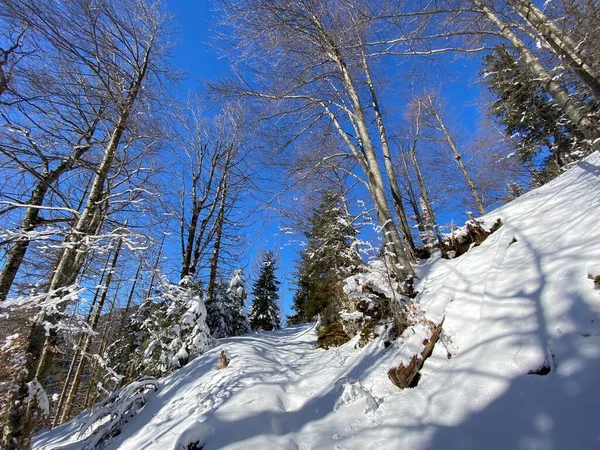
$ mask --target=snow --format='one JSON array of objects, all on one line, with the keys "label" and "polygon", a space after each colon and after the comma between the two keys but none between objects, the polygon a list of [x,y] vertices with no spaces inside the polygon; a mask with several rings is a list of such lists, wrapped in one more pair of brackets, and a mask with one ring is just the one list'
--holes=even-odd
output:
[{"label": "snow", "polygon": [[[464,449],[600,449],[597,407],[600,401],[600,293],[588,279],[600,262],[600,154],[595,153],[562,176],[481,218],[488,225],[500,217],[504,225],[482,244],[453,260],[434,259],[419,267],[417,307],[429,321],[444,322],[444,334],[425,364],[417,387],[400,391],[387,379],[387,370],[424,346],[419,340],[427,332],[425,322],[416,323],[388,350],[376,339],[363,348],[355,348],[357,337],[338,349],[314,349],[316,338],[314,326],[306,325],[268,333],[253,334],[221,340],[217,346],[161,381],[158,392],[148,395],[147,403],[108,444],[108,449],[180,449],[197,440],[206,449]],[[35,436],[34,449],[80,448],[74,421]],[[216,371],[220,353],[224,348],[232,358],[228,367]],[[363,275],[364,281],[378,282],[375,276]],[[387,291],[387,282],[378,287]]]}]

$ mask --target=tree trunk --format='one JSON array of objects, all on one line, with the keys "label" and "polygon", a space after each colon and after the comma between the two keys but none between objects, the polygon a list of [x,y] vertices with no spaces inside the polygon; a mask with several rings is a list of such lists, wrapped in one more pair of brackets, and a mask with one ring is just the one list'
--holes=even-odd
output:
[{"label": "tree trunk", "polygon": [[353,115],[361,144],[364,158],[357,157],[367,177],[369,191],[373,200],[383,234],[385,246],[385,257],[389,262],[393,272],[403,286],[404,294],[413,295],[412,282],[415,274],[407,256],[397,228],[394,222],[385,193],[383,180],[369,131],[361,102],[349,69],[344,61],[336,44],[323,29],[317,18],[313,16],[313,21],[320,31],[323,40],[327,45],[327,53],[330,58],[339,68],[343,83],[351,103]]},{"label": "tree trunk", "polygon": [[571,68],[590,89],[594,94],[600,101],[600,62],[596,61],[587,57],[578,50],[578,46],[568,35],[549,19],[534,4],[527,0],[510,0],[509,4],[532,28],[538,35],[544,39],[553,50],[559,58],[564,59]]},{"label": "tree trunk", "polygon": [[401,158],[405,172],[406,181],[407,185],[406,187],[408,192],[409,198],[409,202],[413,210],[418,229],[421,236],[425,231],[424,225],[423,218],[421,214],[419,206],[419,202],[412,186],[410,179],[410,174],[408,164],[404,150],[400,149]]},{"label": "tree trunk", "polygon": [[416,154],[416,142],[415,142],[409,153],[409,155],[413,164],[421,192],[421,199],[428,216],[432,223],[433,228],[439,244],[441,254],[445,257],[445,250],[442,235],[439,228],[429,195],[426,184],[419,165]]},{"label": "tree trunk", "polygon": [[429,104],[428,106],[438,123],[443,134],[451,149],[458,166],[465,180],[477,207],[478,210],[481,215],[486,215],[485,207],[472,179],[469,174],[463,161],[461,152],[459,150],[454,140],[437,110],[432,97],[428,95],[427,99]]},{"label": "tree trunk", "polygon": [[[81,354],[78,366],[74,376],[60,420],[61,424],[66,422],[70,416],[72,409],[73,402],[78,390],[86,359],[92,344],[92,336],[88,334],[85,339],[85,343],[81,350]],[[102,293],[94,314],[90,323],[91,330],[95,331],[108,293],[122,245],[122,238],[120,238],[117,244],[110,268],[102,288]]]},{"label": "tree trunk", "polygon": [[[52,425],[52,429],[61,423],[60,416],[67,396],[68,390],[75,367],[80,354],[81,347],[83,343],[84,338],[82,335],[78,340],[78,341],[63,387],[56,409]],[[96,290],[85,322],[89,324],[97,301],[100,294],[101,287],[99,286]],[[110,262],[110,252],[106,259],[100,281],[100,285],[104,284],[104,280],[107,273]]]},{"label": "tree trunk", "polygon": [[[218,266],[223,229],[228,189],[227,180],[227,172],[223,176],[223,180],[221,192],[221,196],[219,208],[216,219],[215,239],[213,249],[213,253],[210,265],[209,281],[207,291],[207,303],[210,302],[215,301],[215,292]],[[227,167],[223,170],[228,170]]]},{"label": "tree trunk", "polygon": [[549,74],[518,36],[510,30],[509,26],[502,22],[498,16],[480,0],[472,0],[473,4],[483,12],[491,23],[497,27],[499,31],[520,53],[525,63],[539,81],[541,86],[548,92],[571,121],[576,128],[592,143],[600,137],[600,132],[584,114],[566,90],[562,88],[550,73]]},{"label": "tree trunk", "polygon": [[390,184],[393,201],[396,212],[402,231],[405,240],[414,260],[414,255],[416,250],[412,234],[406,215],[396,173],[393,165],[386,131],[380,109],[376,93],[371,76],[369,67],[366,55],[362,51],[362,56],[363,64],[378,128],[384,160],[385,167]]}]

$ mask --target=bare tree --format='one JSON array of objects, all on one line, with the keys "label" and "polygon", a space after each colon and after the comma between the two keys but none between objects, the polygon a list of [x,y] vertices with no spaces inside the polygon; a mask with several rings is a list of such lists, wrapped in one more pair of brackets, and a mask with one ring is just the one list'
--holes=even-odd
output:
[{"label": "bare tree", "polygon": [[479,212],[482,216],[486,213],[484,203],[466,166],[463,160],[463,156],[440,113],[439,108],[431,94],[425,95],[425,108],[427,113],[431,115],[434,121],[434,126],[436,126],[442,134],[444,139],[448,144],[452,152],[454,158],[462,175],[464,178],[472,197]]},{"label": "bare tree", "polygon": [[[421,99],[415,99],[411,106],[411,110],[412,140],[409,151],[409,156],[414,170],[416,174],[420,190],[420,199],[419,203],[424,208],[422,228],[425,235],[430,231],[427,229],[429,224],[426,224],[424,219],[425,217],[431,222],[431,226],[437,239],[441,253],[444,255],[444,251],[443,238],[438,224],[429,193],[428,187],[422,172],[417,156],[417,147],[421,138],[423,123],[423,114],[425,107]],[[428,240],[427,236],[424,240]]]},{"label": "bare tree", "polygon": [[[107,205],[106,186],[118,151],[143,88],[157,69],[155,62],[162,49],[160,39],[164,20],[159,4],[137,0],[95,3],[86,1],[65,3],[52,1],[5,0],[3,6],[10,10],[11,14],[30,26],[57,48],[77,59],[82,73],[94,80],[93,86],[109,98],[108,113],[103,117],[102,125],[108,138],[94,176],[85,204],[68,237],[49,286],[49,292],[61,295],[67,292],[76,279],[89,249],[88,236],[95,234],[103,218],[103,205]],[[45,338],[42,323],[56,324],[61,318],[61,308],[51,314],[40,314],[30,333],[22,369],[14,376],[16,388],[10,394],[9,410],[4,413],[3,448],[21,448],[29,445],[35,410],[35,401],[26,402],[28,390],[27,385],[31,380],[45,380],[56,349],[57,331],[53,327]]]},{"label": "bare tree", "polygon": [[288,129],[293,127],[298,137],[327,120],[345,145],[347,154],[357,161],[365,177],[366,186],[375,205],[385,241],[386,255],[392,269],[400,281],[406,281],[405,292],[412,292],[410,281],[414,274],[392,215],[386,194],[384,175],[380,167],[377,147],[386,136],[371,128],[369,104],[374,101],[365,82],[365,73],[360,52],[355,50],[366,40],[363,35],[368,29],[369,20],[363,20],[368,14],[355,14],[355,10],[364,13],[357,2],[335,3],[304,1],[287,1],[276,3],[260,0],[234,1],[221,1],[224,12],[224,21],[232,32],[241,55],[240,63],[252,74],[241,83],[214,86],[219,92],[245,96],[274,104],[275,112],[273,117],[287,117],[284,121]]}]

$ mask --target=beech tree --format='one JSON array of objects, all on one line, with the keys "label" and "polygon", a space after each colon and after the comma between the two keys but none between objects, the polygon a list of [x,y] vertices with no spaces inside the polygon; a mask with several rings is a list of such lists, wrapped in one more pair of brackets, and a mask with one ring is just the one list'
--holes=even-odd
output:
[{"label": "beech tree", "polygon": [[[5,0],[2,5],[11,15],[35,30],[52,45],[78,62],[79,73],[89,79],[91,87],[102,94],[108,103],[106,116],[101,118],[107,138],[81,213],[77,215],[73,225],[73,232],[67,236],[65,247],[61,252],[47,290],[59,297],[65,295],[76,280],[89,249],[89,236],[97,233],[108,198],[106,190],[108,179],[131,118],[142,97],[152,92],[143,90],[144,85],[149,87],[149,79],[158,73],[156,62],[162,50],[161,34],[164,21],[159,4],[135,0],[118,3],[107,2],[91,5],[88,1],[63,3],[51,1]],[[50,313],[41,313],[30,331],[22,368],[15,375],[14,384],[16,388],[9,393],[9,410],[4,413],[3,445],[7,448],[28,447],[36,407],[34,401],[28,401],[28,383],[37,380],[45,380],[56,350],[57,332],[53,326],[61,319],[64,304]],[[50,324],[51,328],[46,337],[42,323]]]},{"label": "beech tree", "polygon": [[[369,107],[377,103],[373,83],[369,83],[369,70],[364,63],[367,52],[360,49],[365,47],[365,34],[369,32],[369,13],[356,2],[340,3],[333,2],[289,1],[277,3],[262,0],[230,1],[221,1],[224,13],[223,22],[233,39],[237,54],[237,65],[249,68],[250,75],[241,83],[232,82],[212,85],[220,93],[248,97],[274,106],[276,117],[285,116],[286,128],[295,130],[296,137],[326,122],[333,129],[344,144],[346,153],[358,163],[365,177],[365,183],[376,209],[386,248],[385,257],[390,263],[390,268],[403,284],[405,293],[412,293],[411,281],[414,273],[393,216],[386,194],[385,174],[390,178],[390,174],[381,169],[379,161],[380,149],[387,146],[385,131],[378,108],[376,113]],[[375,120],[378,128],[371,128],[371,120]]]}]

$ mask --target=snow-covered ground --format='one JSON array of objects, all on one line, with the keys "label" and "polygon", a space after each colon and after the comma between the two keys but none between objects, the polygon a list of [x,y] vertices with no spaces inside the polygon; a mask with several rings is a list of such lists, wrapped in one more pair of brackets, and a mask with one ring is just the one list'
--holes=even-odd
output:
[{"label": "snow-covered ground", "polygon": [[[600,382],[600,292],[587,273],[600,264],[600,154],[595,153],[563,176],[485,216],[490,223],[500,217],[505,225],[479,246],[456,260],[433,260],[420,267],[419,302],[427,317],[438,322],[445,316],[443,341],[438,343],[431,358],[426,361],[418,387],[399,392],[388,380],[386,371],[404,357],[412,330],[387,351],[377,340],[362,349],[354,349],[355,339],[337,350],[314,350],[316,338],[313,326],[300,326],[273,333],[255,334],[220,341],[218,346],[162,381],[158,392],[150,395],[147,405],[110,444],[111,449],[161,449],[187,448],[188,443],[201,440],[205,449],[450,449],[523,450],[600,449]],[[80,448],[75,420],[51,431],[38,434],[33,445],[40,449]],[[227,369],[215,370],[222,348],[232,359]]]}]

